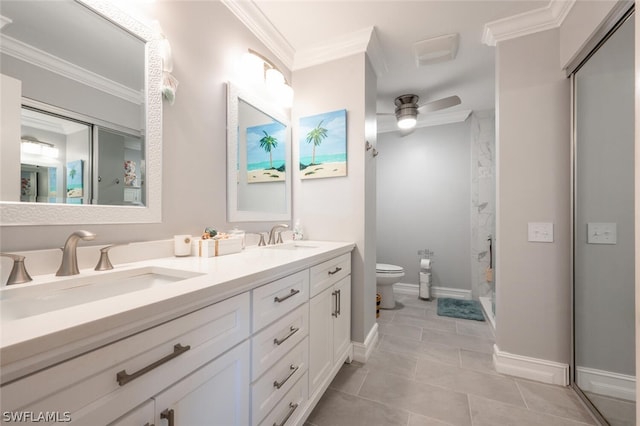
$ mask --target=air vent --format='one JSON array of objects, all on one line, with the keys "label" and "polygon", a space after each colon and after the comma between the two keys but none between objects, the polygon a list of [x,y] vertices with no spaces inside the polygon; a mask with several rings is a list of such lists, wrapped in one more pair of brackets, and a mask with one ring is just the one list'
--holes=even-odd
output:
[{"label": "air vent", "polygon": [[413,50],[416,62],[416,66],[419,67],[431,64],[452,60],[456,57],[459,43],[459,33],[454,33],[425,40],[414,43]]}]

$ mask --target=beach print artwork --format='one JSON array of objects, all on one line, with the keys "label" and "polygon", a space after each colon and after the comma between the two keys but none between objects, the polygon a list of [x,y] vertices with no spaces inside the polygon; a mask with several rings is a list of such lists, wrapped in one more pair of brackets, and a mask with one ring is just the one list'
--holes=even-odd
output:
[{"label": "beach print artwork", "polygon": [[255,126],[247,128],[246,143],[247,141],[247,163],[248,183],[273,182],[284,181],[286,173],[285,169],[286,147],[285,138],[286,126],[276,121],[268,124]]},{"label": "beach print artwork", "polygon": [[78,198],[83,196],[83,160],[78,160],[67,163],[67,175],[66,179],[67,193],[67,198]]},{"label": "beach print artwork", "polygon": [[301,118],[299,127],[300,141],[300,169],[302,179],[325,178],[330,177],[347,176],[346,110],[340,110]]}]

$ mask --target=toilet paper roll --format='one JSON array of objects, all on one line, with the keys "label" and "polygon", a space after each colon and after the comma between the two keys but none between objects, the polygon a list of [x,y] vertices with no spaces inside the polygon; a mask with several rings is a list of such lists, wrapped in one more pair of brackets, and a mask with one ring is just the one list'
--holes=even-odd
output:
[{"label": "toilet paper roll", "polygon": [[421,259],[420,264],[420,268],[425,269],[430,269],[431,267],[431,259]]},{"label": "toilet paper roll", "polygon": [[420,275],[420,283],[423,284],[429,284],[431,281],[431,273],[427,273],[421,272]]},{"label": "toilet paper roll", "polygon": [[174,235],[174,256],[189,256],[191,252],[191,235]]}]

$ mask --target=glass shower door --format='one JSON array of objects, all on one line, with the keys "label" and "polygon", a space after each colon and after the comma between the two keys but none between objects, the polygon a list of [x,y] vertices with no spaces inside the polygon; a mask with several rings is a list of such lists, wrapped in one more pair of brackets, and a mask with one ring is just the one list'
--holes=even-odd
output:
[{"label": "glass shower door", "polygon": [[588,399],[607,422],[613,425],[635,425],[635,337],[634,202],[634,16],[632,12],[573,75],[575,132],[574,147],[574,344],[573,383]]}]

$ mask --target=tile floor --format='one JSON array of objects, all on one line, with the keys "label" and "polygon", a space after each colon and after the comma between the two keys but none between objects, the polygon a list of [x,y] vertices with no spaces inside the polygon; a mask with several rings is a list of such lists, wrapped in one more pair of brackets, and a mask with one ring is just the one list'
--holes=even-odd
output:
[{"label": "tile floor", "polygon": [[437,303],[422,301],[414,296],[397,295],[400,305],[394,310],[381,310],[379,321],[379,341],[366,364],[353,363],[344,365],[308,419],[306,426],[441,426],[450,425],[491,426],[505,425],[524,426],[572,426],[597,424],[573,391],[567,388],[539,383],[498,374],[493,368],[492,357],[494,334],[488,322],[455,319],[437,316]]}]

